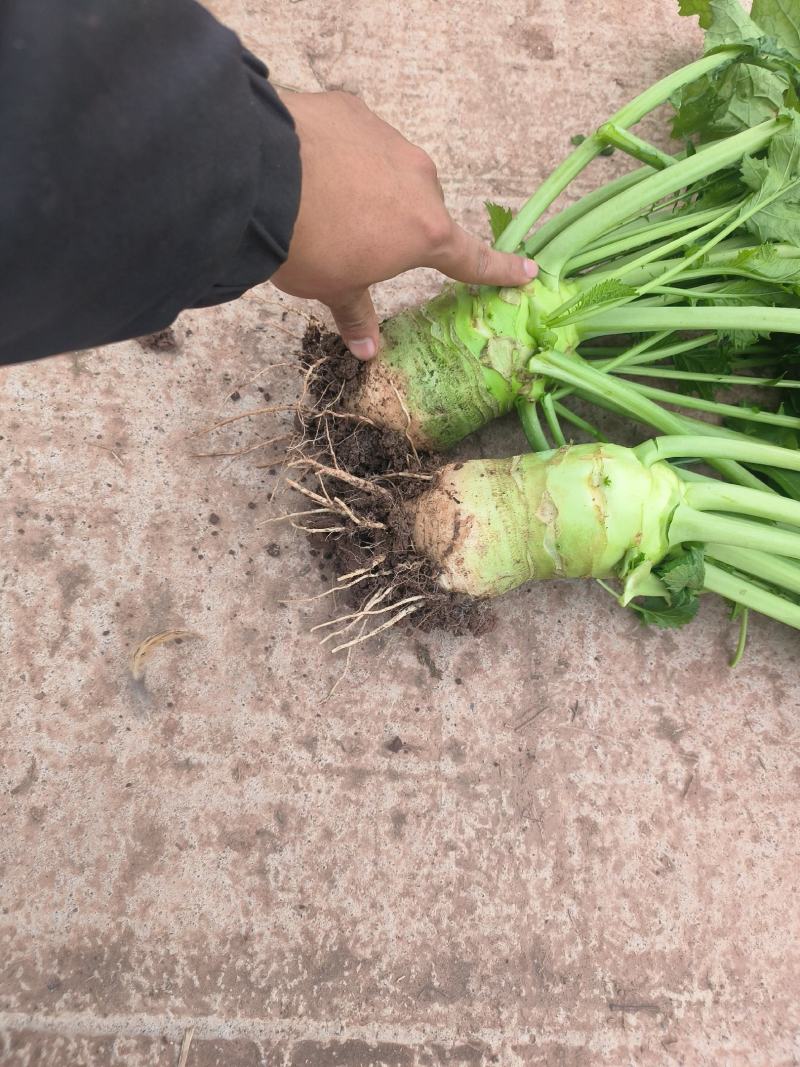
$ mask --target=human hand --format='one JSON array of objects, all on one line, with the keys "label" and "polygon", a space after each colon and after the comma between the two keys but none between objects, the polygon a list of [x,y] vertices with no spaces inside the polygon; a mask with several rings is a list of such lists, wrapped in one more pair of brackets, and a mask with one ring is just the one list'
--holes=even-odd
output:
[{"label": "human hand", "polygon": [[301,201],[287,260],[270,279],[279,289],[292,295],[319,300],[330,308],[341,336],[354,355],[365,360],[376,354],[379,343],[378,321],[367,287],[417,266],[434,267],[449,277],[467,283],[512,286],[524,285],[537,275],[537,264],[522,257],[496,251],[458,226],[448,214],[434,164],[428,155],[368,109],[360,99],[343,91],[318,93],[282,93],[282,99],[294,119],[300,143],[302,174]]}]

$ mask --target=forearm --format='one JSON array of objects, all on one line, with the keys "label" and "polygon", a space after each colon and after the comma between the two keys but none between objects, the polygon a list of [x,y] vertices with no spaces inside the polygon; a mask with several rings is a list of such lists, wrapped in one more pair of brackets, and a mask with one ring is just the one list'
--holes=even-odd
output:
[{"label": "forearm", "polygon": [[299,201],[300,171],[298,147],[291,119],[266,80],[263,66],[244,53],[238,39],[192,0],[73,0],[66,6],[42,0],[6,0],[0,38],[0,216],[0,362],[14,362],[140,335],[168,324],[183,308],[229,299],[268,277],[285,260]]}]

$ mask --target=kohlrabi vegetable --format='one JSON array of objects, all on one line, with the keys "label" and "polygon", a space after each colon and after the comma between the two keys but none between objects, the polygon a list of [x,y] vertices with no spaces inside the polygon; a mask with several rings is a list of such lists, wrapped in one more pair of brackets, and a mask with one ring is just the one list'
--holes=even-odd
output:
[{"label": "kohlrabi vegetable", "polygon": [[328,634],[326,641],[351,633],[337,648],[350,647],[412,615],[422,624],[453,626],[462,631],[470,611],[523,584],[551,579],[594,578],[645,621],[664,627],[679,627],[695,618],[700,593],[714,591],[730,601],[742,615],[743,633],[749,609],[800,629],[800,503],[770,490],[730,484],[681,465],[687,457],[759,464],[795,477],[800,471],[800,452],[746,439],[677,435],[651,439],[632,449],[609,443],[580,444],[503,459],[481,459],[455,463],[429,472],[391,471],[367,480],[340,468],[308,459],[305,464],[318,483],[318,490],[292,484],[319,508],[304,511],[304,528],[326,537],[329,555],[343,571],[331,591],[349,589],[361,594],[361,607],[316,628],[343,627]]},{"label": "kohlrabi vegetable", "polygon": [[[494,597],[527,582],[553,578],[619,579],[621,600],[660,625],[680,625],[694,617],[699,592],[710,590],[800,629],[800,504],[767,491],[729,485],[672,467],[667,459],[687,455],[745,458],[746,444],[698,437],[664,437],[631,449],[607,443],[579,445],[501,460],[475,460],[443,467],[427,490],[409,503],[414,549],[437,565],[439,584],[447,590],[476,597]],[[750,445],[750,458],[800,471],[800,454],[765,445]]]}]

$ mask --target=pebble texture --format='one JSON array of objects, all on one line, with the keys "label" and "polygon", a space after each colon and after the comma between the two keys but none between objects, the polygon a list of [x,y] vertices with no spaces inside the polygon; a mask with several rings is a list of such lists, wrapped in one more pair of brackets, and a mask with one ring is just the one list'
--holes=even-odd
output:
[{"label": "pebble texture", "polygon": [[[278,410],[197,434],[221,418],[293,402],[300,385],[293,363],[306,309],[265,286],[232,305],[182,316],[168,336],[0,371],[2,500],[0,783],[0,1065],[11,1067],[176,1067],[185,1033],[195,1026],[184,1067],[661,1067],[787,1067],[800,1061],[798,934],[798,635],[764,619],[753,620],[747,658],[734,673],[725,666],[736,636],[719,601],[703,603],[702,624],[678,633],[645,631],[598,587],[557,584],[508,596],[495,632],[479,640],[396,632],[360,651],[333,695],[344,666],[309,629],[330,617],[331,600],[301,600],[325,590],[324,563],[286,524],[267,522],[293,503],[281,486],[281,435],[291,429],[291,414]],[[351,89],[435,156],[450,208],[462,224],[484,231],[481,203],[487,196],[515,205],[567,151],[569,135],[589,129],[645,84],[699,53],[698,32],[667,0],[627,4],[587,0],[407,1],[219,0],[214,9],[270,64],[276,81],[298,89]],[[382,314],[434,291],[432,273],[419,271],[375,290]],[[130,653],[143,638],[174,627],[198,635],[154,649],[138,681],[130,673]],[[507,453],[523,444],[510,424],[479,435],[471,454]],[[612,173],[619,160],[599,160],[596,172]]]}]

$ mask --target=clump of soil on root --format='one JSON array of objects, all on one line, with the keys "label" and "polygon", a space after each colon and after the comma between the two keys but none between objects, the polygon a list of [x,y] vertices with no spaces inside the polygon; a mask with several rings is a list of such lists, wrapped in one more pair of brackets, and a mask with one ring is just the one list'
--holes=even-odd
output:
[{"label": "clump of soil on root", "polygon": [[[326,330],[313,321],[306,330],[302,345],[301,363],[306,369],[306,403],[300,414],[304,439],[317,445],[322,439],[329,452],[335,451],[340,466],[354,475],[365,478],[404,468],[415,453],[404,435],[375,425],[367,419],[348,412],[348,398],[354,388],[364,365],[349,353],[338,334]],[[428,457],[431,464],[435,457]]]},{"label": "clump of soil on root", "polygon": [[304,472],[295,487],[321,510],[302,519],[302,526],[324,558],[323,570],[333,569],[339,577],[337,585],[352,604],[347,631],[338,639],[342,644],[355,637],[365,638],[380,627],[406,619],[422,630],[442,629],[460,635],[487,633],[496,622],[487,602],[441,589],[436,565],[417,554],[412,541],[411,519],[407,505],[429,487],[443,461],[439,456],[418,452],[403,434],[377,427],[368,420],[347,413],[347,395],[362,365],[348,353],[339,337],[312,322],[304,336],[302,361],[307,371],[304,401],[297,415],[302,441],[295,450],[295,465]]}]

